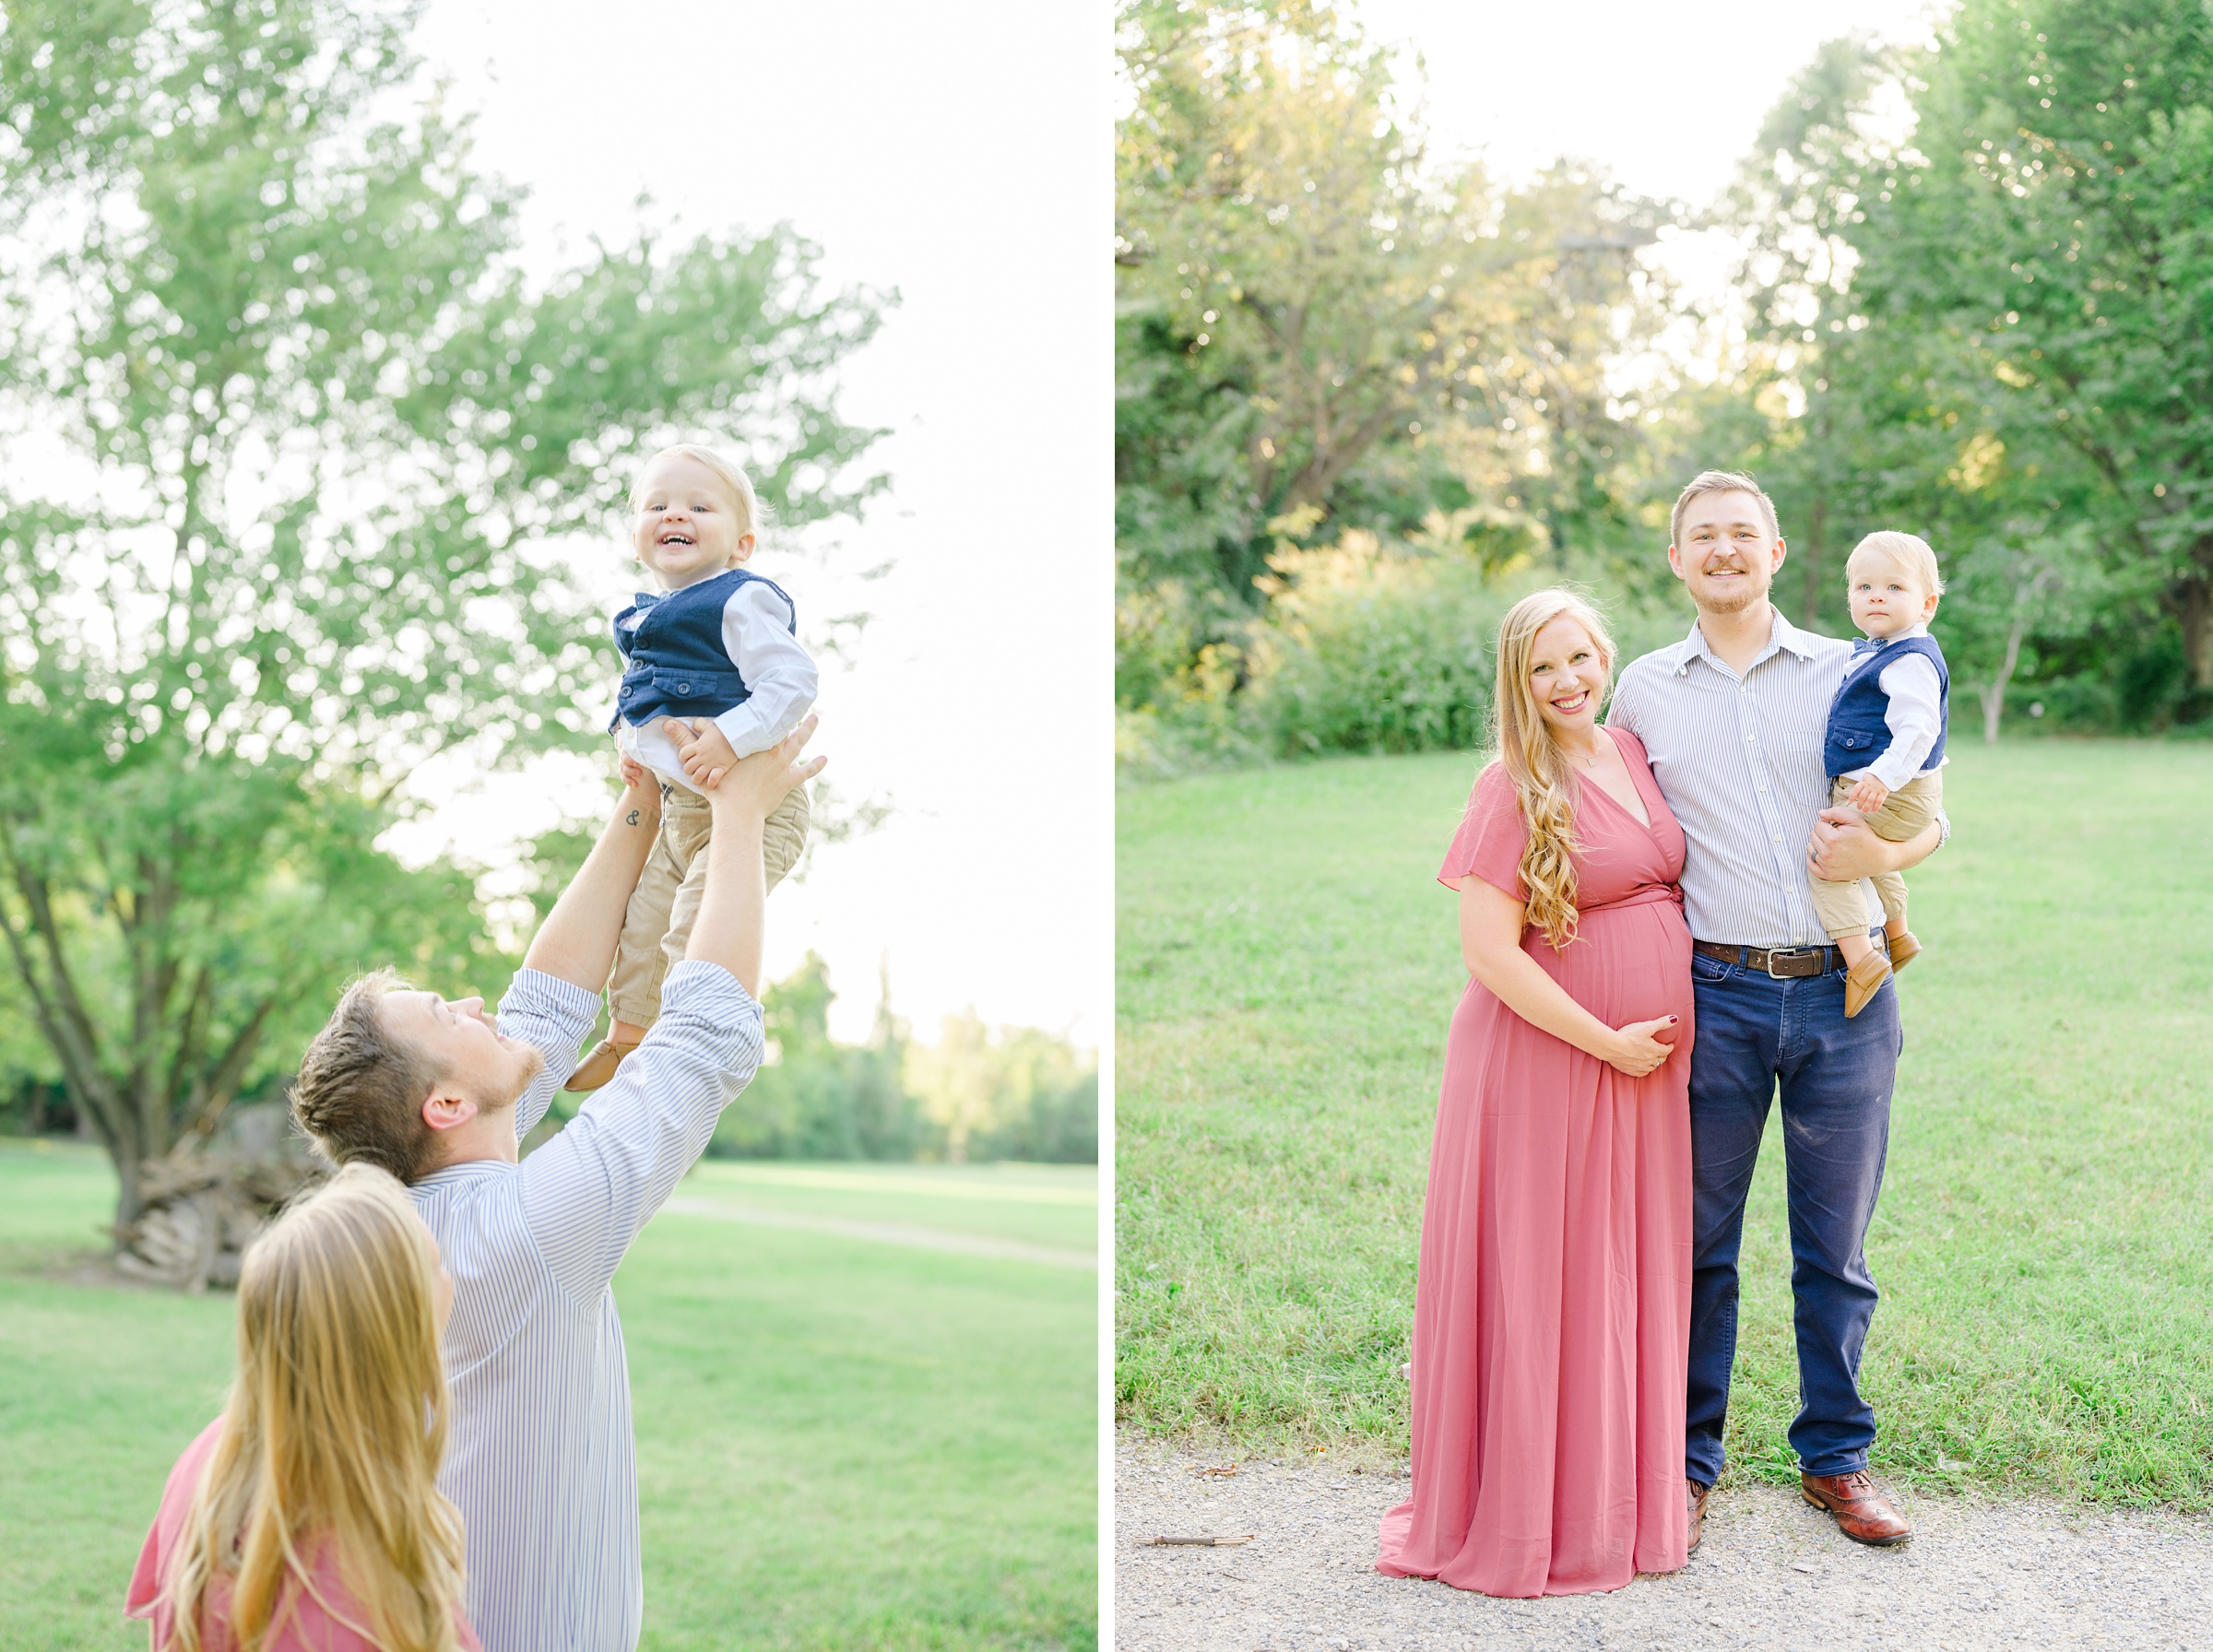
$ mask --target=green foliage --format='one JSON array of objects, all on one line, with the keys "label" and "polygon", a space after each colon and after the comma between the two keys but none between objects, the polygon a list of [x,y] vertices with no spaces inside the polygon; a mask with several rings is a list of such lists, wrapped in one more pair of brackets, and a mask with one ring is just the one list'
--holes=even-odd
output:
[{"label": "green foliage", "polygon": [[1594,553],[1619,544],[1634,520],[1647,407],[1612,372],[1653,337],[1663,313],[1656,282],[1634,259],[1660,215],[1583,169],[1561,164],[1516,190],[1498,186],[1478,165],[1438,162],[1390,70],[1390,58],[1342,8],[1140,2],[1123,10],[1122,57],[1138,96],[1118,142],[1118,692],[1133,763],[1338,742],[1466,740],[1480,707],[1430,705],[1297,726],[1237,704],[1284,639],[1315,620],[1275,616],[1285,557],[1328,556],[1346,545],[1443,549],[1491,564],[1524,540]]},{"label": "green foliage", "polygon": [[763,996],[764,1028],[774,1056],[722,1115],[709,1151],[729,1157],[909,1160],[918,1157],[933,1135],[902,1081],[908,1038],[905,1026],[892,1016],[886,992],[869,1042],[856,1047],[834,1043],[826,1020],[834,994],[823,960],[811,951],[794,974],[768,987]]},{"label": "green foliage", "polygon": [[824,961],[811,951],[792,974],[766,988],[762,998],[770,1057],[719,1120],[708,1151],[720,1158],[975,1162],[1097,1162],[1097,1068],[1063,1038],[1034,1028],[988,1028],[972,1013],[947,1017],[937,1046],[919,1045],[891,1009],[887,980],[869,1039],[856,1046],[835,1042],[827,1019],[835,997]]},{"label": "green foliage", "polygon": [[[1428,156],[1411,82],[1344,8],[1132,3],[1123,10],[1123,58],[1137,98],[1119,133],[1118,253],[1118,750],[1127,773],[1156,774],[1310,749],[1405,749],[1472,740],[1483,707],[1456,686],[1452,624],[1491,607],[1463,579],[1417,563],[1470,517],[1523,524],[1539,580],[1577,572],[1615,611],[1641,617],[1658,607],[1666,506],[1682,479],[1709,466],[1751,470],[1776,499],[1790,552],[1774,600],[1811,628],[1848,633],[1841,564],[1865,532],[1903,527],[1935,544],[1952,588],[1935,628],[1989,738],[2031,702],[2073,726],[2159,728],[2213,718],[2213,24],[2195,0],[1966,0],[1923,53],[1845,37],[1826,43],[1777,101],[1735,185],[1708,219],[1745,248],[1733,289],[1708,313],[1687,310],[1633,261],[1667,212],[1563,166],[1517,187]],[[1372,576],[1365,593],[1342,574],[1299,617],[1277,612],[1320,560],[1349,555]],[[1410,592],[1435,585],[1443,614],[1419,614]]]},{"label": "green foliage", "polygon": [[[2116,8],[2073,0],[1970,0],[1951,16],[1933,53],[1880,55],[1856,41],[1831,41],[1777,108],[1730,207],[1753,249],[1741,275],[1756,346],[1747,368],[1766,428],[1738,431],[1738,462],[1755,466],[1776,494],[1805,579],[1804,612],[1841,620],[1834,557],[1871,527],[1906,526],[1935,543],[1954,587],[1935,624],[1962,687],[1978,692],[1994,738],[2011,688],[2137,727],[2213,713],[2213,513],[2207,395],[2213,376],[2213,31],[2199,6],[2148,0]],[[2179,650],[2182,671],[2135,675],[2118,698],[2116,676]],[[1899,106],[1911,112],[1911,137],[1897,137]]]},{"label": "green foliage", "polygon": [[[1907,1027],[1883,1196],[1867,1250],[1884,1297],[1867,1342],[1864,1378],[1881,1423],[1880,1470],[1933,1489],[2024,1489],[2129,1504],[2213,1504],[2213,1355],[2202,1329],[2213,1280],[2213,1088],[2204,1058],[2213,1030],[2213,750],[2186,742],[1968,742],[1956,748],[1946,783],[1953,841],[1910,877],[1924,954],[1900,981]],[[1403,1453],[1407,1422],[1404,1362],[1443,1040],[1465,978],[1450,895],[1433,880],[1473,779],[1465,755],[1332,760],[1179,781],[1126,794],[1118,811],[1117,1398],[1121,1417],[1149,1432],[1219,1431],[1243,1451],[1322,1442]],[[1781,1145],[1772,1130],[1747,1211],[1743,1311],[1729,1446],[1737,1474],[1790,1484],[1785,1432],[1797,1405]]]},{"label": "green foliage", "polygon": [[122,1170],[122,1215],[135,1209],[137,1165],[212,1121],[241,1085],[279,1069],[349,971],[384,961],[449,981],[488,952],[469,879],[449,866],[406,874],[375,847],[407,773],[449,745],[478,740],[500,761],[595,741],[606,668],[591,616],[542,541],[606,525],[639,453],[680,431],[739,452],[784,521],[853,511],[883,479],[855,467],[874,435],[838,418],[828,375],[875,327],[875,297],[818,290],[814,249],[781,228],[756,239],[609,248],[537,291],[515,257],[516,194],[470,170],[467,131],[432,104],[396,122],[380,116],[415,72],[405,43],[415,8],[337,0],[201,0],[166,6],[11,4],[0,45],[0,397],[68,454],[0,501],[0,916],[16,985],[70,1090]]},{"label": "green foliage", "polygon": [[1034,1028],[989,1028],[971,1010],[943,1018],[937,1044],[908,1046],[905,1080],[940,1136],[943,1156],[951,1162],[1033,1153],[1047,1161],[1095,1162],[1097,1148],[1097,1079],[1095,1064],[1083,1059],[1066,1038]]}]

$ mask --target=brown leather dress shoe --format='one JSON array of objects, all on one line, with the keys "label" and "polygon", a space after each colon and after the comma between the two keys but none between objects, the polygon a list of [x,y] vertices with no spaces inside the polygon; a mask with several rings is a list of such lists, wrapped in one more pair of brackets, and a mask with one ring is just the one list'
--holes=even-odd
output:
[{"label": "brown leather dress shoe", "polygon": [[1911,1527],[1877,1490],[1867,1472],[1864,1469],[1844,1475],[1822,1477],[1802,1472],[1802,1492],[1807,1503],[1831,1513],[1842,1533],[1855,1541],[1875,1546],[1891,1546],[1911,1539]]},{"label": "brown leather dress shoe", "polygon": [[1702,1516],[1711,1486],[1686,1478],[1686,1481],[1688,1522],[1688,1540],[1686,1552],[1695,1552],[1702,1539]]},{"label": "brown leather dress shoe", "polygon": [[1922,946],[1910,931],[1888,941],[1891,974],[1896,974],[1922,951]]},{"label": "brown leather dress shoe", "polygon": [[562,1087],[564,1091],[580,1092],[594,1091],[610,1081],[623,1058],[638,1046],[636,1042],[617,1043],[611,1039],[602,1039],[580,1062]]},{"label": "brown leather dress shoe", "polygon": [[1845,983],[1845,1017],[1853,1019],[1876,994],[1890,975],[1891,965],[1881,950],[1871,950],[1847,972]]}]

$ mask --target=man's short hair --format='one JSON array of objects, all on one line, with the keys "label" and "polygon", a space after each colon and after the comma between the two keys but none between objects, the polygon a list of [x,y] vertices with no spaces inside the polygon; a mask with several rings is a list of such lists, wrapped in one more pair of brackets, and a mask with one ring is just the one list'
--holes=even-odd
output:
[{"label": "man's short hair", "polygon": [[386,993],[408,986],[390,968],[361,975],[348,986],[328,1021],[307,1046],[291,1095],[292,1114],[301,1130],[337,1162],[374,1164],[410,1185],[432,1169],[435,1135],[421,1115],[424,1103],[445,1074],[420,1050],[391,1035],[381,1021],[380,1009]]},{"label": "man's short hair", "polygon": [[1878,552],[1888,556],[1916,579],[1925,595],[1942,596],[1946,589],[1935,553],[1924,538],[1899,530],[1878,530],[1864,537],[1847,559],[1847,579],[1851,576],[1853,562],[1859,560],[1862,552]]},{"label": "man's short hair", "polygon": [[1694,478],[1679,494],[1671,516],[1670,544],[1679,547],[1681,539],[1681,525],[1686,510],[1692,501],[1703,495],[1733,491],[1743,491],[1755,497],[1760,507],[1766,528],[1771,538],[1780,538],[1779,520],[1773,501],[1749,475],[1708,469]]}]

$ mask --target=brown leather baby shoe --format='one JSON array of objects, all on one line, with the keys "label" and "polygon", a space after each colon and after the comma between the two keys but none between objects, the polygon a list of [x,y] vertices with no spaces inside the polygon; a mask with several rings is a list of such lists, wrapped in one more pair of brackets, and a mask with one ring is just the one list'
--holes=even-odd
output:
[{"label": "brown leather baby shoe", "polygon": [[623,1058],[637,1047],[637,1041],[619,1043],[609,1037],[599,1042],[576,1067],[563,1086],[564,1091],[580,1092],[597,1090],[611,1080]]},{"label": "brown leather baby shoe", "polygon": [[1855,1017],[1877,993],[1891,973],[1889,962],[1880,950],[1872,950],[1847,971],[1844,1014],[1848,1019]]},{"label": "brown leather baby shoe", "polygon": [[1909,931],[1888,940],[1889,962],[1892,974],[1899,973],[1923,949],[1917,939]]},{"label": "brown leather baby shoe", "polygon": [[1817,1476],[1802,1472],[1802,1491],[1806,1502],[1833,1515],[1841,1532],[1855,1541],[1875,1546],[1892,1546],[1911,1538],[1911,1527],[1876,1489],[1865,1469],[1840,1476]]}]

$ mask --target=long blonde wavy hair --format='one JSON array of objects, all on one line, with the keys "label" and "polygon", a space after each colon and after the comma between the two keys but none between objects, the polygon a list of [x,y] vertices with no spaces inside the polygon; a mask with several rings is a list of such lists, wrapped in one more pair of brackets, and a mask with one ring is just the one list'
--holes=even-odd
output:
[{"label": "long blonde wavy hair", "polygon": [[1573,858],[1580,847],[1573,833],[1574,785],[1568,761],[1540,712],[1530,681],[1531,660],[1537,633],[1556,620],[1569,617],[1584,626],[1611,681],[1615,648],[1600,613],[1575,591],[1554,588],[1532,594],[1515,604],[1502,620],[1497,641],[1494,714],[1497,756],[1514,787],[1530,833],[1519,870],[1529,893],[1525,917],[1557,950],[1576,939],[1578,885]]},{"label": "long blonde wavy hair", "polygon": [[[381,1169],[355,1163],[287,1211],[245,1251],[237,1299],[239,1367],[217,1444],[190,1505],[165,1587],[175,1626],[166,1652],[201,1652],[201,1609],[219,1573],[231,1577],[230,1625],[239,1652],[260,1652],[302,1591],[386,1652],[457,1652],[455,1613],[463,1587],[464,1533],[459,1513],[434,1485],[446,1444],[448,1398],[439,1350],[436,1249],[396,1179]],[[325,1542],[363,1623],[315,1587],[314,1566]]]}]

